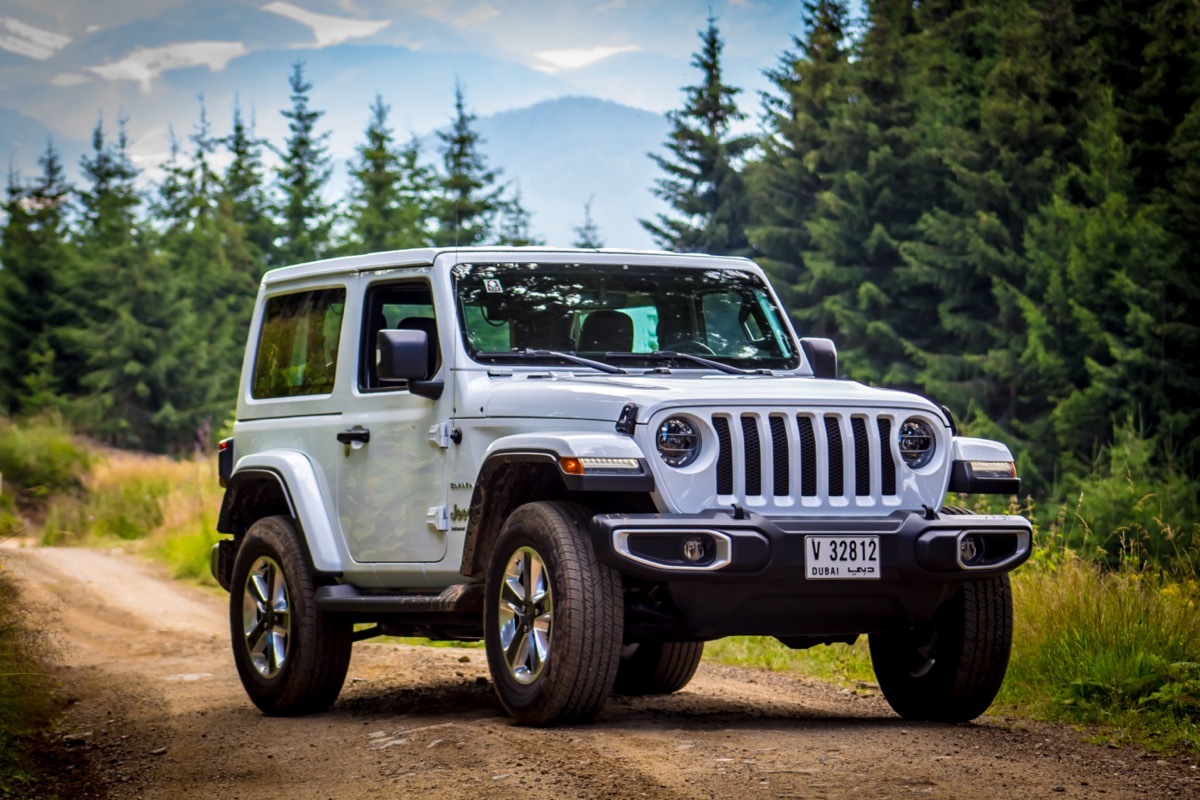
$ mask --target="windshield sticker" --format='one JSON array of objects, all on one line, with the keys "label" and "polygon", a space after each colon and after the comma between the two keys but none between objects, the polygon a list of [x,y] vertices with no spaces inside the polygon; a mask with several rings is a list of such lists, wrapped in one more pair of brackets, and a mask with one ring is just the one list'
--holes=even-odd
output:
[{"label": "windshield sticker", "polygon": [[500,280],[496,279],[485,279],[484,284],[486,292],[491,293],[502,293],[503,289]]}]

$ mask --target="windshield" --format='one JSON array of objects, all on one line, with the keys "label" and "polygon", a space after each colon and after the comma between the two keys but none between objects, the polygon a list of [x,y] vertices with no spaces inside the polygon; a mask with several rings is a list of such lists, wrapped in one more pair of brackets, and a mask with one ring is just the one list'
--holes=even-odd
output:
[{"label": "windshield", "polygon": [[454,275],[460,325],[471,357],[480,363],[580,363],[554,357],[554,353],[571,354],[626,367],[706,368],[697,360],[662,355],[662,351],[693,354],[736,367],[751,369],[795,369],[800,365],[795,348],[765,285],[755,274],[740,270],[619,265],[512,263],[504,264],[466,264],[455,267]]}]

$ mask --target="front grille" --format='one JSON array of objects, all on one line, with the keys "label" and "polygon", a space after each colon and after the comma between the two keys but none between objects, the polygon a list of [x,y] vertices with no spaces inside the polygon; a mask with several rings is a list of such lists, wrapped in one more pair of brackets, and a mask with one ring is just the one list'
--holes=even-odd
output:
[{"label": "front grille", "polygon": [[718,451],[714,478],[716,493],[735,502],[745,498],[760,498],[778,504],[781,498],[815,498],[804,505],[818,505],[833,498],[860,498],[869,499],[897,495],[896,469],[890,441],[894,427],[893,418],[872,414],[834,410],[816,412],[768,409],[736,414],[713,414],[711,420],[717,435]]}]

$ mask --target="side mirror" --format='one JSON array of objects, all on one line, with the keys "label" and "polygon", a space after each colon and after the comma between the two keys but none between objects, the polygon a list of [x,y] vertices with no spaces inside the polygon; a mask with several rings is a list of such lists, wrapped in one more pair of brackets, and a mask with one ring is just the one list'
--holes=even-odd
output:
[{"label": "side mirror", "polygon": [[805,337],[799,341],[816,378],[833,379],[837,377],[837,356],[836,347],[833,341],[827,338]]},{"label": "side mirror", "polygon": [[376,373],[381,382],[407,381],[411,393],[435,399],[441,396],[444,382],[429,380],[429,337],[425,331],[405,329],[385,329],[378,332],[376,346]]}]

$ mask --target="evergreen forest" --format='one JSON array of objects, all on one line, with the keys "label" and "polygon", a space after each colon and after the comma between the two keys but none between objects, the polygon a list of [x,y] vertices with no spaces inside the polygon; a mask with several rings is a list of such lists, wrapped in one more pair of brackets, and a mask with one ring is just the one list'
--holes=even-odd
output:
[{"label": "evergreen forest", "polygon": [[[1037,503],[1059,502],[1118,528],[1135,520],[1189,537],[1200,519],[1200,246],[1200,0],[869,0],[861,5],[821,0],[796,4],[796,33],[787,52],[763,55],[771,90],[753,98],[723,81],[720,19],[699,30],[691,74],[655,162],[664,213],[641,223],[663,249],[754,257],[771,274],[801,334],[836,340],[845,378],[917,391],[952,409],[965,432],[1005,440],[1017,455],[1026,493]],[[74,183],[51,142],[31,175],[9,170],[0,245],[0,412],[16,417],[54,412],[80,431],[114,446],[175,453],[208,448],[230,417],[256,285],[266,269],[328,256],[426,245],[539,244],[517,182],[489,162],[463,87],[454,87],[452,124],[438,133],[437,153],[423,153],[419,140],[397,141],[384,96],[365,109],[362,141],[348,166],[332,159],[322,110],[311,106],[312,77],[297,62],[291,72],[286,141],[264,141],[241,111],[217,125],[201,109],[187,136],[174,139],[160,179],[147,181],[129,155],[123,120],[98,120]],[[574,245],[611,245],[583,207]],[[328,187],[334,169],[350,171],[347,196],[332,198]]]}]

